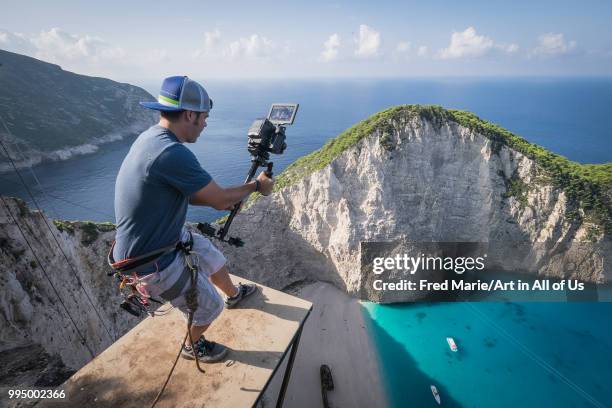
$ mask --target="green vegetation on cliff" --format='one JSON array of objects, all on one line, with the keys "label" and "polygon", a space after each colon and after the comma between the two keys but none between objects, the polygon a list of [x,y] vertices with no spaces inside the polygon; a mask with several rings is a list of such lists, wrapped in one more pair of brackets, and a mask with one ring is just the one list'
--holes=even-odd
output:
[{"label": "green vegetation on cliff", "polygon": [[88,246],[92,244],[98,237],[100,232],[105,232],[115,230],[116,226],[112,222],[71,221],[53,220],[55,227],[62,232],[66,232],[71,235],[74,235],[75,229],[79,229],[82,234],[82,239],[81,241],[83,245]]},{"label": "green vegetation on cliff", "polygon": [[[574,218],[579,216],[578,208],[582,208],[587,221],[602,226],[606,234],[612,234],[612,207],[610,202],[612,194],[612,163],[600,164],[581,164],[571,161],[564,157],[553,153],[497,125],[481,119],[472,113],[458,110],[447,110],[439,106],[423,105],[401,105],[379,112],[360,122],[329,141],[320,149],[295,161],[277,177],[275,191],[291,185],[330,164],[334,158],[364,138],[377,131],[385,149],[389,150],[389,135],[393,134],[396,128],[417,117],[430,122],[434,127],[438,128],[449,122],[455,122],[478,133],[492,141],[492,149],[494,153],[499,153],[502,147],[506,146],[534,160],[550,179],[552,185],[565,191],[571,208],[570,215]],[[510,195],[514,194],[520,186],[514,182]]]},{"label": "green vegetation on cliff", "polygon": [[602,226],[606,234],[612,234],[612,205],[610,201],[612,192],[612,163],[598,164],[582,164],[571,161],[564,157],[553,153],[540,146],[529,142],[523,138],[508,131],[495,124],[483,120],[471,113],[457,110],[446,111],[454,121],[490,139],[495,145],[508,147],[534,160],[547,174],[551,179],[552,185],[565,191],[571,209],[569,214],[573,217],[579,217],[578,208],[582,208],[585,215],[586,221]]},{"label": "green vegetation on cliff", "polygon": [[61,232],[66,232],[71,235],[75,234],[74,233],[74,223],[69,221],[55,220],[52,221],[56,228]]}]

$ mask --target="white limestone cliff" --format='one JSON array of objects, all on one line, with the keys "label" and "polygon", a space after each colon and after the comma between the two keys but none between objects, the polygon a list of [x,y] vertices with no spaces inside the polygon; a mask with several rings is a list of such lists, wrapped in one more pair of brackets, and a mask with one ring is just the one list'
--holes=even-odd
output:
[{"label": "white limestone cliff", "polygon": [[[247,243],[244,248],[223,247],[233,271],[268,285],[282,287],[300,279],[329,280],[356,296],[368,270],[360,271],[360,243],[369,241],[476,242],[494,243],[488,249],[500,256],[506,249],[506,243],[530,242],[530,256],[523,260],[508,259],[502,267],[553,276],[571,278],[600,283],[609,280],[610,246],[576,257],[577,250],[567,251],[565,246],[589,246],[596,242],[609,241],[602,228],[588,221],[581,209],[569,204],[566,191],[553,185],[551,175],[533,159],[448,117],[447,112],[438,108],[419,114],[419,107],[408,106],[367,129],[363,137],[331,159],[315,157],[328,155],[341,138],[312,154],[310,159],[289,168],[279,179],[280,184],[289,184],[267,197],[258,199],[235,219],[230,235],[241,237]],[[323,159],[330,163],[315,171],[310,170]],[[345,139],[357,132],[348,130]],[[581,216],[572,216],[576,210]]]},{"label": "white limestone cliff", "polygon": [[[19,377],[27,377],[32,365],[27,362],[35,355],[34,378],[23,378],[20,383],[32,385],[37,382],[42,386],[53,384],[92,359],[137,323],[139,319],[121,311],[118,306],[121,300],[115,281],[107,276],[106,255],[114,236],[114,226],[107,224],[96,224],[87,222],[59,223],[60,229],[40,212],[29,210],[22,200],[3,197],[0,203],[0,338],[0,358],[12,381]],[[84,345],[81,335],[87,340]]]}]

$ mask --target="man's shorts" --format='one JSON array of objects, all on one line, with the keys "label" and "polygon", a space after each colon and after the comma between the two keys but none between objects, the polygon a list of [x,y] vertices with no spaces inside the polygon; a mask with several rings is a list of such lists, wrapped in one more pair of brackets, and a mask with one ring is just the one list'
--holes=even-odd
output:
[{"label": "man's shorts", "polygon": [[[193,247],[191,256],[199,271],[197,280],[198,292],[198,306],[193,318],[193,325],[198,326],[208,325],[217,318],[224,308],[224,301],[210,280],[210,276],[218,271],[227,262],[224,256],[207,238],[193,232]],[[185,256],[183,252],[179,252],[171,264],[163,270],[144,276],[138,280],[149,295],[156,297],[170,288],[177,282],[186,267]],[[188,311],[185,299],[185,294],[191,284],[191,279],[189,279],[182,290],[180,296],[169,302],[181,311],[187,320]],[[189,240],[188,232],[184,229],[181,238],[183,242]]]}]

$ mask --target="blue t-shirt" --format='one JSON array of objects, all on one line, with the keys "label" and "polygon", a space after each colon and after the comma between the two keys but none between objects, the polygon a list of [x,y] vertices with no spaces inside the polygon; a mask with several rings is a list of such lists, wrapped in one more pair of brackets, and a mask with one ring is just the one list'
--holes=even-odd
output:
[{"label": "blue t-shirt", "polygon": [[[194,154],[178,140],[172,132],[156,124],[138,136],[131,147],[121,166],[116,180],[114,205],[117,228],[113,256],[116,261],[141,255],[174,244],[179,240],[186,218],[189,197],[209,183],[213,179],[201,166]],[[173,261],[176,254],[170,254],[159,260],[158,265],[161,270]],[[150,270],[138,271],[139,274],[153,272]]]}]

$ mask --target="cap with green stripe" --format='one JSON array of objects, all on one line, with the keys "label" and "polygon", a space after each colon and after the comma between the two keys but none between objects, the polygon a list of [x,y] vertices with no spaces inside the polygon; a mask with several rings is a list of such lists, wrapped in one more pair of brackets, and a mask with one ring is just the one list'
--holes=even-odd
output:
[{"label": "cap with green stripe", "polygon": [[173,76],[164,79],[156,102],[140,102],[141,105],[147,108],[162,111],[174,111],[187,110],[199,112],[209,112],[212,108],[213,102],[209,97],[207,91],[198,83],[190,79],[186,76]]}]

